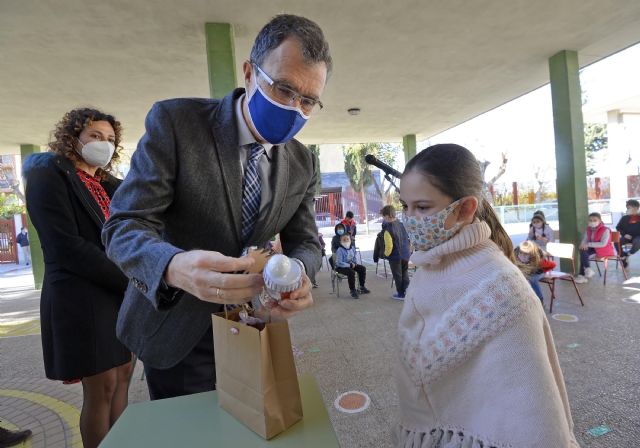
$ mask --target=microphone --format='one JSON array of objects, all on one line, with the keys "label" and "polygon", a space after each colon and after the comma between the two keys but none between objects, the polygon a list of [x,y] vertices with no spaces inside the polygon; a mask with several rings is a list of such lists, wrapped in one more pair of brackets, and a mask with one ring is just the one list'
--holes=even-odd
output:
[{"label": "microphone", "polygon": [[393,176],[399,179],[401,178],[402,174],[387,164],[379,160],[374,156],[368,153],[365,157],[365,162],[378,168],[385,172],[388,176],[389,175]]}]

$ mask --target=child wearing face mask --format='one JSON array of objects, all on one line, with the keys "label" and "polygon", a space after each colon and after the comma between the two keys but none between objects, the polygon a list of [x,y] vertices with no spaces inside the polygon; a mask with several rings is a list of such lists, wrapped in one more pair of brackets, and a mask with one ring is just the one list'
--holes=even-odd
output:
[{"label": "child wearing face mask", "polygon": [[347,231],[345,225],[339,222],[334,228],[335,234],[332,238],[331,243],[331,248],[332,256],[328,259],[332,269],[335,269],[335,265],[334,261],[336,252],[340,246],[340,240],[342,235],[347,234]]},{"label": "child wearing face mask", "polygon": [[483,197],[483,181],[479,164],[470,151],[458,145],[444,144],[430,147],[419,153],[407,164],[401,180],[400,194],[405,212],[405,227],[416,250],[410,259],[418,268],[407,291],[398,327],[402,361],[396,371],[400,408],[400,420],[393,433],[395,446],[404,448],[523,447],[577,447],[563,378],[550,328],[544,312],[526,279],[514,263],[513,248],[509,237],[499,222],[491,206]]},{"label": "child wearing face mask", "polygon": [[[529,240],[523,242],[513,251],[516,258],[516,265],[525,276],[529,282],[533,290],[542,303],[545,300],[540,286],[539,281],[544,275],[545,270],[543,266],[545,254],[539,246]],[[552,264],[551,269],[555,266],[555,262],[545,261]]]},{"label": "child wearing face mask", "polygon": [[529,232],[527,239],[536,243],[541,249],[546,250],[546,245],[549,241],[553,242],[555,240],[553,231],[546,221],[545,214],[541,210],[537,210],[534,214],[531,220]]},{"label": "child wearing face mask", "polygon": [[589,214],[588,225],[581,243],[579,247],[580,251],[580,264],[579,275],[575,277],[575,283],[587,283],[589,278],[596,274],[590,266],[590,262],[593,257],[601,258],[611,256],[615,256],[615,252],[611,238],[611,232],[609,228],[605,226],[599,213],[596,212]]},{"label": "child wearing face mask", "polygon": [[[343,234],[340,238],[340,245],[337,249],[336,254],[336,271],[347,276],[352,299],[358,299],[360,294],[368,294],[370,291],[365,287],[366,275],[366,268],[362,265],[356,264],[356,253],[350,234]],[[359,283],[359,289],[356,289],[355,282],[356,273],[357,274]]]}]

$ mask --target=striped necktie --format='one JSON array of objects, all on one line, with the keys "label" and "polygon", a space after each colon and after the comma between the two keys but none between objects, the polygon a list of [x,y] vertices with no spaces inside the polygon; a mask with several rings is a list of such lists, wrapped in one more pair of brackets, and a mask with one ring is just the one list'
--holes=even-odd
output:
[{"label": "striped necktie", "polygon": [[257,143],[253,143],[250,148],[243,183],[242,218],[242,225],[241,236],[243,244],[247,242],[254,229],[259,213],[261,198],[261,181],[258,166],[261,157],[265,151],[264,147]]}]

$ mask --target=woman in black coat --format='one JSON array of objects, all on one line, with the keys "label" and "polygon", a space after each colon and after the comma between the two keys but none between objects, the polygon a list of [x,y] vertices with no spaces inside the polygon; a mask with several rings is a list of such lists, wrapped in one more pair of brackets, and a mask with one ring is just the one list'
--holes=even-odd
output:
[{"label": "woman in black coat", "polygon": [[92,109],[76,109],[66,114],[56,128],[54,141],[49,144],[50,152],[31,155],[24,163],[27,209],[39,236],[44,255],[45,269],[41,300],[41,328],[45,371],[48,378],[68,382],[82,381],[84,401],[80,418],[80,426],[84,447],[96,447],[127,405],[128,381],[131,374],[131,353],[116,338],[115,329],[117,316],[128,281],[123,273],[106,257],[100,236],[103,225],[108,217],[110,199],[121,181],[108,174],[111,164],[118,159],[117,149],[121,138],[121,125],[114,117]]}]

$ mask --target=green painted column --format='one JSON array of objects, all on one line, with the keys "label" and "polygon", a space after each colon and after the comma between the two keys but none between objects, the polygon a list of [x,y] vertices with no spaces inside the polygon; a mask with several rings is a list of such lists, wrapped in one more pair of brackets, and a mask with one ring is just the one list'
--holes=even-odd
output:
[{"label": "green painted column", "polygon": [[412,158],[416,155],[417,151],[417,143],[415,134],[410,134],[403,137],[403,148],[405,159],[405,165]]},{"label": "green painted column", "polygon": [[227,23],[205,23],[206,45],[210,94],[212,98],[222,98],[237,87],[233,29],[232,25]]},{"label": "green painted column", "polygon": [[[558,200],[560,230],[559,241],[565,243],[573,243],[575,247],[574,259],[577,271],[579,263],[578,248],[588,221],[588,209],[584,139],[584,131],[578,59],[577,51],[564,50],[551,57],[549,61],[550,81],[552,98],[554,125]],[[570,272],[570,262],[563,260],[561,267],[563,271]]]},{"label": "green painted column", "polygon": [[[44,259],[40,241],[36,230],[31,221],[29,214],[27,212],[27,223],[29,239],[33,274],[34,278],[35,288],[39,290],[42,288],[44,273]],[[41,152],[41,146],[29,144],[21,144],[20,149],[21,159],[23,164],[26,157],[31,154]]]}]

